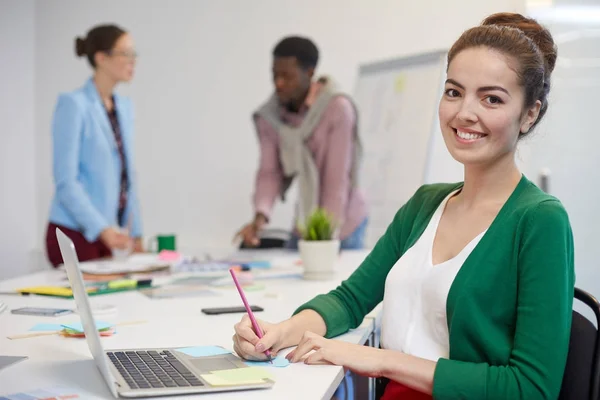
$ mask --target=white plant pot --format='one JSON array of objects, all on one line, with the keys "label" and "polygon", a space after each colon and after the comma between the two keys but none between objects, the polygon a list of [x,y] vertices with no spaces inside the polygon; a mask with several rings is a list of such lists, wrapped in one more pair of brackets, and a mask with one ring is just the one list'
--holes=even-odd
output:
[{"label": "white plant pot", "polygon": [[327,280],[331,279],[335,276],[337,263],[339,256],[340,244],[340,240],[316,241],[309,241],[299,240],[298,246],[304,270],[304,279],[311,280]]}]

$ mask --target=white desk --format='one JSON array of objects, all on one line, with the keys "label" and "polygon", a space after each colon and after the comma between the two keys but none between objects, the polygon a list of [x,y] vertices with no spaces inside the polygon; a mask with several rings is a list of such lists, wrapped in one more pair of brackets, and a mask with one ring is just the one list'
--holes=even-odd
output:
[{"label": "white desk", "polygon": [[[85,340],[61,337],[57,335],[9,341],[6,336],[27,332],[34,324],[42,322],[63,323],[78,320],[77,314],[53,318],[36,317],[10,314],[10,309],[26,306],[40,306],[74,308],[74,301],[41,296],[22,296],[0,295],[0,299],[8,305],[8,310],[0,315],[0,355],[29,356],[29,359],[0,371],[0,395],[60,385],[76,388],[88,399],[105,399],[111,396],[94,363]],[[203,307],[240,305],[240,298],[232,285],[218,290],[220,295],[172,299],[151,300],[139,292],[125,292],[89,298],[92,303],[117,305],[117,315],[97,318],[111,322],[146,320],[144,324],[119,327],[116,336],[101,339],[105,348],[166,347],[178,347],[204,345],[220,345],[231,350],[234,323],[240,319],[241,314],[206,316],[199,311]],[[270,368],[277,382],[272,389],[177,397],[168,397],[182,399],[201,398],[206,400],[240,398],[251,399],[329,399],[343,378],[343,368],[334,366],[307,366],[303,364],[295,364],[285,368]],[[264,281],[266,289],[247,293],[249,302],[264,307],[265,311],[259,314],[260,319],[276,322],[289,317],[296,307],[318,294],[332,289],[350,274],[366,256],[367,252],[344,252],[340,260],[339,272],[334,280],[313,282],[296,279],[270,279]],[[58,271],[49,271],[0,282],[0,291],[39,284],[51,284],[64,279],[65,273]],[[374,319],[367,318],[359,328],[341,336],[342,340],[362,345],[369,340],[374,328]]]}]

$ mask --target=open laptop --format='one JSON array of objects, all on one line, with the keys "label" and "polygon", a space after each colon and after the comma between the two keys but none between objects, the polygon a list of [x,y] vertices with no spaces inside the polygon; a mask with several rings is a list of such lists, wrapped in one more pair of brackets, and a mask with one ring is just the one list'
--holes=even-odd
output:
[{"label": "open laptop", "polygon": [[78,312],[81,318],[86,340],[99,370],[114,397],[155,397],[169,395],[269,388],[273,386],[274,381],[266,379],[259,383],[222,386],[212,386],[201,377],[202,374],[207,374],[213,371],[248,367],[241,360],[232,354],[227,354],[205,357],[194,357],[178,351],[177,348],[150,348],[104,350],[92,313],[73,242],[57,227],[56,232],[64,264],[72,289]]}]

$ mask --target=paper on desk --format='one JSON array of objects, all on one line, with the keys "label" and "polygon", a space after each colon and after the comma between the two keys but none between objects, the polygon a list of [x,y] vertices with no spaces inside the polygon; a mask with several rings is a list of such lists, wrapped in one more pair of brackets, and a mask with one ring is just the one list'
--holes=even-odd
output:
[{"label": "paper on desk", "polygon": [[125,260],[120,261],[114,260],[101,260],[81,262],[80,264],[80,268],[82,272],[90,274],[103,275],[110,274],[144,272],[169,267],[170,263],[166,261],[160,260],[157,254],[135,254],[130,256]]},{"label": "paper on desk", "polygon": [[181,283],[161,286],[141,290],[142,293],[150,298],[156,299],[182,298],[186,297],[209,296],[216,296],[219,294],[206,285],[198,284],[181,285]]},{"label": "paper on desk", "polygon": [[221,347],[215,346],[198,346],[194,347],[179,348],[175,350],[194,357],[201,357],[221,355],[226,354],[230,354],[231,352]]},{"label": "paper on desk", "polygon": [[[74,322],[76,323],[66,324],[61,324],[61,327],[64,328],[77,332],[84,332],[84,330],[81,322]],[[109,323],[100,321],[96,321],[95,323],[98,331],[100,331],[108,329],[114,326],[114,324]]]},{"label": "paper on desk", "polygon": [[290,362],[285,357],[280,355],[273,359],[272,358],[272,363],[268,361],[245,361],[245,364],[251,367],[276,367],[281,368],[289,366]]},{"label": "paper on desk", "polygon": [[264,383],[263,379],[248,380],[240,381],[230,381],[213,374],[205,374],[200,376],[212,386],[231,386],[236,385],[257,384]]},{"label": "paper on desk", "polygon": [[63,329],[63,326],[60,324],[43,323],[39,323],[28,330],[31,331],[59,331]]},{"label": "paper on desk", "polygon": [[80,399],[82,398],[75,389],[63,387],[52,387],[54,388],[40,389],[36,390],[27,392],[16,393],[4,396],[0,396],[0,400],[37,400],[60,399]]},{"label": "paper on desk", "polygon": [[221,378],[228,381],[237,383],[247,381],[252,381],[266,379],[272,379],[272,375],[265,369],[258,367],[248,367],[244,368],[240,368],[224,370],[211,371],[211,374],[216,375]]}]

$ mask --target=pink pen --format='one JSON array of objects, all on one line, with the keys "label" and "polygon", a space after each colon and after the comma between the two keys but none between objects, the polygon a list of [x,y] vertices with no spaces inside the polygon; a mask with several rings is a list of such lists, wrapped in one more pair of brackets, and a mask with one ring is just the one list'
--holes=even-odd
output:
[{"label": "pink pen", "polygon": [[[234,281],[236,287],[239,293],[241,298],[252,324],[254,330],[258,337],[261,338],[263,337],[263,333],[259,325],[256,320],[252,311],[247,301],[246,297],[240,284],[239,283],[233,268],[230,268],[229,271]],[[272,358],[269,350],[268,349],[263,353],[268,357],[268,361],[272,363]]]}]

